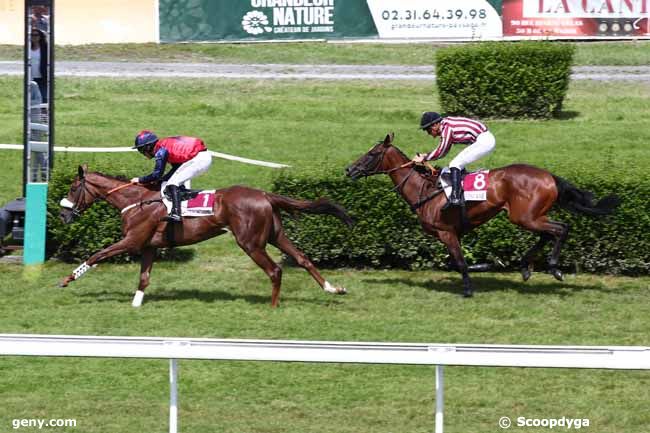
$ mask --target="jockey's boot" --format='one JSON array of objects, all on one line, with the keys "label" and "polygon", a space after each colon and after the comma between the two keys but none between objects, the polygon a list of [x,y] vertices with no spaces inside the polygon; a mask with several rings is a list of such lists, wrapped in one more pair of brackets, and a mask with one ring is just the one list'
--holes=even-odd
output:
[{"label": "jockey's boot", "polygon": [[165,219],[170,222],[181,222],[182,218],[181,215],[181,208],[180,191],[178,186],[174,185],[169,185],[167,188],[169,191],[172,201],[172,209],[169,215]]},{"label": "jockey's boot", "polygon": [[443,208],[443,210],[448,208],[450,206],[460,206],[463,204],[463,200],[461,186],[461,170],[455,167],[451,167],[450,170],[452,189],[452,191],[448,200],[448,201]]}]

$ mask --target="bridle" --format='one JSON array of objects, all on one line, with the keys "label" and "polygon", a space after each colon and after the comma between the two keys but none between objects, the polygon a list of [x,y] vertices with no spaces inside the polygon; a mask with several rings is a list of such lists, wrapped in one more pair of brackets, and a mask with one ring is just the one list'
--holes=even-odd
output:
[{"label": "bridle", "polygon": [[[360,173],[366,177],[376,174],[389,174],[404,168],[411,167],[409,173],[395,186],[390,190],[401,193],[404,186],[409,179],[416,170],[416,164],[410,160],[396,167],[386,170],[376,170],[376,168],[382,164],[386,149],[382,150],[383,151],[370,152],[366,155],[376,158],[376,160],[372,167],[366,167],[359,169]],[[426,183],[423,183],[418,194],[418,201],[414,204],[410,205],[412,211],[416,210],[427,202],[432,199],[443,191],[441,188],[436,190],[432,195],[422,198],[422,194]],[[426,164],[428,169],[435,171],[432,167]],[[377,160],[378,153],[380,156]]]},{"label": "bridle", "polygon": [[[387,170],[376,170],[377,167],[381,166],[386,152],[386,148],[381,151],[368,152],[367,156],[375,158],[376,162],[370,167],[365,167],[359,170],[363,176],[367,177],[376,174],[387,174],[389,175],[394,172],[404,168],[411,167],[410,171],[401,182],[392,189],[399,192],[400,192],[403,187],[415,170],[415,165],[413,161],[408,161],[405,163]],[[377,154],[380,157],[377,159]],[[382,143],[381,141],[376,144]]]},{"label": "bridle", "polygon": [[[61,205],[70,209],[74,217],[80,217],[83,211],[87,208],[91,206],[96,202],[107,198],[112,193],[127,187],[131,185],[131,183],[120,185],[107,191],[105,195],[101,196],[92,194],[86,186],[86,177],[84,177],[80,180],[80,184],[77,188],[77,194],[71,206],[64,206],[64,202],[71,203],[65,199],[61,200]],[[82,200],[84,193],[90,194],[93,198],[92,202],[84,209],[80,209],[80,201]]]}]

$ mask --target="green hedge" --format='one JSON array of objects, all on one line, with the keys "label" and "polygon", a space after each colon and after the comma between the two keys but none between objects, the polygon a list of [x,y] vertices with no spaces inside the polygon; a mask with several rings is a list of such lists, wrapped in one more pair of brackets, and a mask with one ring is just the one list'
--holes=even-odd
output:
[{"label": "green hedge", "polygon": [[[284,217],[284,224],[290,238],[320,266],[368,266],[380,268],[393,267],[407,269],[446,268],[448,252],[440,242],[424,234],[415,216],[393,189],[393,185],[386,176],[378,176],[354,183],[332,169],[300,175],[285,173],[276,179],[272,188],[274,192],[298,198],[313,199],[326,196],[343,204],[358,221],[353,229],[348,229],[334,218],[304,215],[295,219]],[[568,168],[556,173],[583,189],[591,190],[599,197],[615,191],[624,201],[614,216],[598,219],[557,210],[550,215],[571,225],[571,233],[560,258],[565,270],[634,275],[650,274],[650,201],[650,181],[618,178],[615,174],[600,172],[596,175]],[[65,196],[77,171],[77,164],[59,160],[49,185],[48,212],[48,250],[51,256],[66,260],[84,260],[95,252],[121,239],[121,222],[119,212],[102,201],[95,204],[76,222],[65,226],[58,217],[60,199]],[[519,258],[536,241],[537,237],[515,226],[503,214],[464,237],[462,246],[469,263],[502,261],[508,268],[517,269]],[[92,165],[92,169],[116,175],[128,175],[124,165],[103,161]],[[116,260],[129,261],[130,257],[123,255]]]},{"label": "green hedge", "polygon": [[560,112],[569,83],[574,45],[555,42],[528,42],[492,42],[455,46],[441,49],[436,52],[436,81],[443,111],[449,114],[458,114],[477,117],[520,118],[548,118]]},{"label": "green hedge", "polygon": [[[325,172],[320,175],[312,173],[303,176],[285,174],[274,181],[273,192],[308,199],[324,196],[334,199],[347,208],[358,221],[352,232],[329,218],[302,217],[295,220],[284,220],[288,236],[315,262],[323,266],[369,266],[381,268],[395,267],[408,269],[445,268],[448,260],[446,248],[438,240],[424,234],[415,216],[404,202],[393,190],[393,185],[386,176],[373,177],[356,183],[342,177],[341,173]],[[650,194],[650,180],[641,183],[599,173],[595,176],[585,173],[567,171],[559,174],[581,188],[593,191],[598,197],[614,192],[621,196],[623,203],[614,215],[600,219],[574,214],[561,210],[552,210],[551,217],[571,224],[569,238],[561,254],[561,264],[565,270],[634,275],[648,274],[650,269],[650,204],[647,199]],[[518,269],[520,257],[538,240],[536,236],[510,223],[503,212],[491,221],[463,237],[463,248],[468,264],[502,261],[508,269]],[[537,268],[545,268],[545,256],[540,256]]]}]

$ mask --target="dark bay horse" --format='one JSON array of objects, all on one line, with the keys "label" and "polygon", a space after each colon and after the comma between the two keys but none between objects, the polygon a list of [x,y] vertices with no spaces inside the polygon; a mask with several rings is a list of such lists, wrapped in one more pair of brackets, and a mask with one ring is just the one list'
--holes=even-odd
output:
[{"label": "dark bay horse", "polygon": [[518,164],[490,170],[488,180],[487,201],[466,202],[465,218],[460,207],[454,206],[446,210],[441,209],[447,201],[437,185],[438,173],[434,173],[428,178],[419,174],[408,157],[392,144],[394,136],[389,134],[345,170],[347,175],[354,179],[379,174],[388,174],[396,185],[396,189],[416,213],[424,231],[434,236],[445,244],[457,269],[462,275],[464,296],[468,297],[474,294],[466,263],[461,250],[460,239],[463,234],[493,218],[502,210],[506,211],[511,222],[525,229],[540,235],[539,241],[525,253],[520,262],[522,276],[525,282],[531,277],[532,260],[548,241],[553,241],[553,249],[548,261],[550,273],[558,280],[564,279],[558,267],[560,250],[568,235],[569,227],[566,223],[550,220],[547,215],[552,206],[556,205],[575,212],[593,216],[608,215],[621,203],[618,197],[610,195],[593,204],[593,194],[583,191],[545,170],[528,165]]},{"label": "dark bay horse", "polygon": [[102,199],[121,211],[123,238],[118,242],[94,254],[59,284],[64,287],[82,275],[99,262],[113,256],[125,253],[142,255],[139,285],[133,300],[133,307],[139,307],[150,279],[150,275],[157,248],[193,244],[231,231],[237,243],[268,276],[272,283],[271,307],[278,307],[281,284],[282,270],[266,252],[265,247],[270,243],[295,260],[298,265],[307,270],[320,286],[329,293],[344,294],[346,288],[333,286],[323,278],[313,264],[285,235],[279,211],[334,215],[350,227],[352,220],[341,206],[323,198],[313,201],[298,200],[243,186],[234,186],[216,191],[213,216],[184,217],[182,223],[176,223],[168,228],[168,222],[160,220],[168,214],[165,207],[160,201],[160,188],[158,184],[150,185],[129,184],[126,179],[116,178],[95,172],[89,173],[85,165],[79,167],[77,176],[71,185],[67,198],[62,200],[61,217],[65,223],[70,223],[96,201]]}]

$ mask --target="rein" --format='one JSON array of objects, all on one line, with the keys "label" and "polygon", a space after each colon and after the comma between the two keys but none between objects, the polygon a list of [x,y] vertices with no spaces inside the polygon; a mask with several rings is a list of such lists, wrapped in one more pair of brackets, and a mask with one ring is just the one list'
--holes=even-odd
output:
[{"label": "rein", "polygon": [[[423,183],[418,194],[418,200],[416,203],[409,205],[410,209],[414,212],[428,202],[444,191],[442,188],[438,188],[430,195],[424,198],[419,198],[422,196],[422,192],[425,186],[425,183]],[[415,171],[415,167],[412,167],[408,174],[404,178],[399,184],[395,186],[392,190],[399,192],[411,176]],[[414,161],[409,161],[399,166],[383,172],[386,174],[390,174],[400,169],[408,167],[414,165]],[[429,164],[425,163],[425,166],[433,173],[437,172]]]},{"label": "rein", "polygon": [[131,183],[128,183],[121,185],[111,189],[105,195],[106,197],[113,193],[114,192],[118,191],[132,185]]}]

